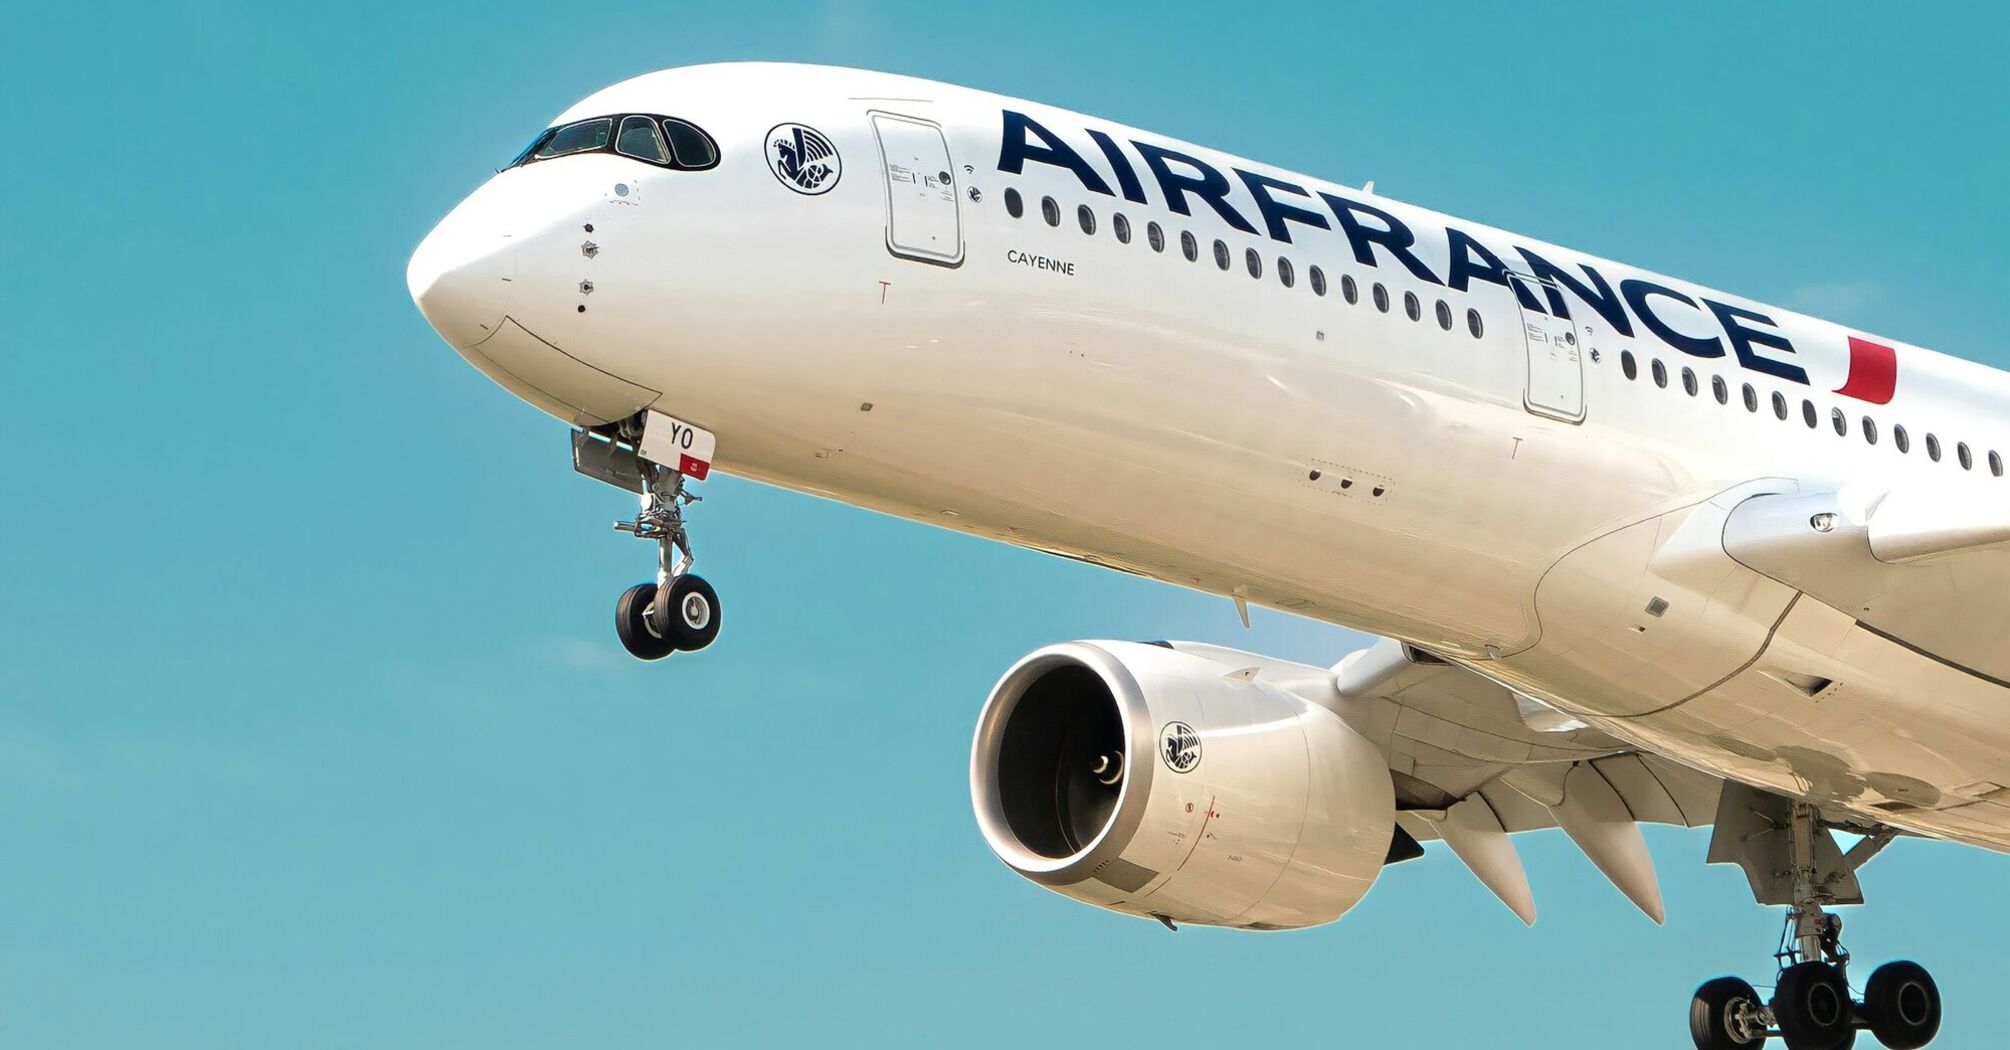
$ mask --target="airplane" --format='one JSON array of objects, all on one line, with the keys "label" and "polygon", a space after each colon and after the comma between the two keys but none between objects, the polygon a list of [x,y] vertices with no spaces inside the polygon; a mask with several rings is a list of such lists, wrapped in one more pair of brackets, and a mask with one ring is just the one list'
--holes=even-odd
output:
[{"label": "airplane", "polygon": [[1858,330],[1081,113],[908,76],[799,64],[737,63],[669,69],[608,86],[567,109],[423,238],[407,269],[410,294],[437,333],[496,384],[569,425],[574,470],[638,495],[638,516],[616,527],[657,545],[656,576],[620,594],[614,624],[625,650],[646,661],[707,647],[721,629],[720,596],[694,569],[688,505],[713,470],[1229,598],[1355,629],[1382,639],[1323,668],[1189,642],[1073,640],[1039,648],[1007,669],[980,709],[969,768],[974,815],[995,855],[1026,879],[1092,905],[1159,921],[1275,931],[1333,922],[1383,874],[1439,840],[1525,923],[1537,914],[1512,835],[1557,827],[1653,922],[1665,914],[1640,822],[1713,827],[1707,861],[1742,866],[1757,902],[1786,909],[1770,996],[1736,976],[1708,980],[1691,998],[1690,1031],[1699,1049],[1837,1050],[1866,1030],[1889,1048],[1926,1046],[1939,1030],[1943,1003],[1929,972],[1908,960],[1878,966],[1858,990],[1834,907],[1863,903],[1858,869],[1896,838],[1921,836],[2010,851],[2009,480],[2010,374]]}]

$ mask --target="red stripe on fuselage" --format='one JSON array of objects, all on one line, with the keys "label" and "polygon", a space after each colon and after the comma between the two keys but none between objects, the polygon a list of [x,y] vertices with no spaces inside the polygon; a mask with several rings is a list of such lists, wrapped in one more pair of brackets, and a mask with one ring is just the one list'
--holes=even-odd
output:
[{"label": "red stripe on fuselage", "polygon": [[1896,351],[1892,348],[1855,337],[1849,337],[1851,361],[1847,382],[1836,393],[1879,405],[1888,404],[1894,396],[1897,373]]}]

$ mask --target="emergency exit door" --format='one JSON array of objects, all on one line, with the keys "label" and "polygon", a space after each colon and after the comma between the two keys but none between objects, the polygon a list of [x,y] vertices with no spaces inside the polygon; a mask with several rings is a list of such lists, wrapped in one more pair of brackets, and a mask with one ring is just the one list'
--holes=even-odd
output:
[{"label": "emergency exit door", "polygon": [[1527,363],[1525,407],[1533,413],[1573,423],[1585,419],[1585,401],[1582,362],[1582,342],[1573,320],[1556,308],[1562,299],[1554,287],[1532,275],[1510,273],[1520,310]]},{"label": "emergency exit door", "polygon": [[896,256],[949,266],[960,265],[963,257],[957,181],[946,141],[938,125],[916,118],[876,112],[871,116],[882,156],[888,206],[886,242],[890,252]]}]

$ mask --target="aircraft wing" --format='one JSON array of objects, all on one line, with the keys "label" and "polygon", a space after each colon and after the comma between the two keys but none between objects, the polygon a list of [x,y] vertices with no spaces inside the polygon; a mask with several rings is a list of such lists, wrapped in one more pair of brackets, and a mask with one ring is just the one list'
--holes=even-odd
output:
[{"label": "aircraft wing", "polygon": [[1740,563],[1854,617],[1865,628],[1924,655],[2010,688],[2010,603],[2010,495],[1998,485],[1963,486],[1921,485],[1889,489],[1844,487],[1836,491],[1764,495],[1745,500],[1730,513],[1724,531],[1725,550]]},{"label": "aircraft wing", "polygon": [[[1534,895],[1509,835],[1544,828],[1560,828],[1616,886],[1657,924],[1665,919],[1658,882],[1639,824],[1645,821],[1699,828],[1715,820],[1725,782],[1629,746],[1458,666],[1386,639],[1350,655],[1328,672],[1280,662],[1264,669],[1265,677],[1333,710],[1383,751],[1396,784],[1399,836],[1392,860],[1415,842],[1441,840],[1525,923],[1535,919]],[[1192,643],[1176,643],[1179,649],[1248,662],[1248,655]]]}]

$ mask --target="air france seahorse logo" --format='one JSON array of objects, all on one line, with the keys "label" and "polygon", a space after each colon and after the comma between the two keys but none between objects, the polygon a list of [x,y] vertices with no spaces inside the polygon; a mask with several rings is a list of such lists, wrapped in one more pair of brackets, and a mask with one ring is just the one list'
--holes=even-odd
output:
[{"label": "air france seahorse logo", "polygon": [[829,139],[814,129],[798,124],[781,124],[772,129],[768,135],[767,157],[772,171],[783,184],[800,193],[814,195],[825,193],[837,183],[841,174],[841,161],[837,151]]},{"label": "air france seahorse logo", "polygon": [[1198,766],[1201,756],[1201,742],[1197,733],[1187,723],[1175,721],[1165,725],[1161,731],[1160,754],[1168,768],[1177,773],[1188,773]]}]

